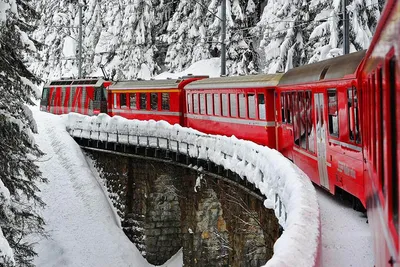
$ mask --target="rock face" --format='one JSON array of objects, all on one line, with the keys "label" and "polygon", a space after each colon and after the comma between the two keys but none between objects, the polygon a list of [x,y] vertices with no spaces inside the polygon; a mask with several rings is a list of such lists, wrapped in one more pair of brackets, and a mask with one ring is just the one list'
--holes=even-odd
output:
[{"label": "rock face", "polygon": [[133,243],[137,246],[149,263],[157,265],[161,265],[182,248],[184,266],[261,266],[272,256],[274,243],[278,236],[279,225],[272,210],[268,210],[263,206],[262,201],[238,188],[232,183],[198,173],[197,171],[177,166],[164,162],[119,156],[100,152],[90,152],[89,155],[92,159],[106,187],[110,198],[120,217],[123,230]]}]

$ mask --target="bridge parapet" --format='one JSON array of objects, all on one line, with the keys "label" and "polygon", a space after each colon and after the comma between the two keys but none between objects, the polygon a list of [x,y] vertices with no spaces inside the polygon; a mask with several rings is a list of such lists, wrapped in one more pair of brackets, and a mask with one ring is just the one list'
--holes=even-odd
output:
[{"label": "bridge parapet", "polygon": [[275,150],[233,137],[217,136],[209,135],[177,125],[171,125],[165,122],[129,120],[117,116],[113,117],[103,114],[92,117],[71,113],[65,116],[67,129],[72,137],[117,144],[124,144],[148,148],[161,149],[203,160],[210,161],[231,171],[250,182],[265,196],[264,206],[273,209],[281,225],[285,230],[274,246],[274,255],[264,266],[318,266],[320,239],[320,220],[316,192],[307,176],[292,163]]}]

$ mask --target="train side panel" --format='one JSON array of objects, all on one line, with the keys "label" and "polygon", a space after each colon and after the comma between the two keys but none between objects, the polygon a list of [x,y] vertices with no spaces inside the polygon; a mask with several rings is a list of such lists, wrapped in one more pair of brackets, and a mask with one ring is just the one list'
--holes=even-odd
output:
[{"label": "train side panel", "polygon": [[275,106],[274,99],[274,89],[269,88],[239,89],[232,89],[228,88],[222,89],[185,89],[187,106],[185,115],[186,119],[186,126],[206,133],[231,136],[252,141],[272,148],[276,147],[274,111]]},{"label": "train side panel", "polygon": [[400,29],[400,1],[390,0],[386,4],[366,58],[361,68],[359,78],[362,85],[362,119],[363,147],[365,166],[365,182],[368,218],[373,234],[374,244],[375,266],[400,266],[399,231],[399,213],[400,147],[399,143],[400,137],[400,54],[400,43],[399,39]]}]

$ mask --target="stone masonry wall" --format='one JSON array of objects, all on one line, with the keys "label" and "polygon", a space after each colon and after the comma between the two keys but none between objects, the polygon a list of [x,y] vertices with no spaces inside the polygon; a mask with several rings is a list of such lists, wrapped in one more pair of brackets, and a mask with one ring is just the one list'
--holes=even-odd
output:
[{"label": "stone masonry wall", "polygon": [[150,264],[161,265],[183,247],[183,266],[261,266],[272,256],[274,242],[278,237],[278,224],[273,212],[266,209],[261,201],[242,191],[233,185],[218,179],[202,175],[195,171],[173,165],[168,163],[121,156],[99,152],[88,152],[100,174],[108,191],[112,202],[119,214],[124,232],[142,253]]}]

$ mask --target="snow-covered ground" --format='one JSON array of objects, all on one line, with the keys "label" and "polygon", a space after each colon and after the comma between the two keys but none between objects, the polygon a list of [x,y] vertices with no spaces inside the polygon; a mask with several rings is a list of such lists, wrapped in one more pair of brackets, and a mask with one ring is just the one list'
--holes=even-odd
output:
[{"label": "snow-covered ground", "polygon": [[367,218],[363,213],[354,211],[350,204],[334,197],[322,189],[316,187],[320,207],[322,242],[322,260],[323,266],[336,267],[348,266],[361,267],[374,266],[373,243],[371,232],[367,223]]},{"label": "snow-covered ground", "polygon": [[[47,224],[46,229],[49,238],[39,240],[36,249],[39,255],[35,262],[38,267],[56,267],[68,266],[75,267],[79,266],[86,267],[122,267],[126,266],[139,267],[153,266],[147,263],[135,246],[130,242],[121,229],[116,219],[114,211],[110,205],[104,191],[91,171],[79,147],[66,131],[60,116],[56,116],[39,111],[37,107],[33,107],[33,111],[38,127],[39,133],[36,137],[36,141],[42,151],[46,153],[42,160],[38,163],[44,176],[49,179],[49,183],[40,186],[42,199],[48,204],[43,214]],[[182,266],[182,255],[181,253],[169,263],[164,265],[170,267]]]}]

